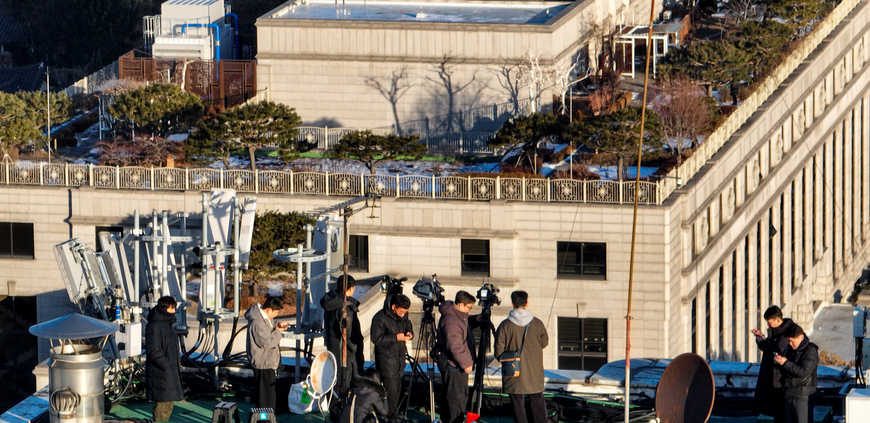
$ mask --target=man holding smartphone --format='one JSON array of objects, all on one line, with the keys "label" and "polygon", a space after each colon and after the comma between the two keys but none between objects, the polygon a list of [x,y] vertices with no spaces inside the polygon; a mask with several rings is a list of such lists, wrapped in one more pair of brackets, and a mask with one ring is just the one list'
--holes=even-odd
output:
[{"label": "man holding smartphone", "polygon": [[407,314],[411,304],[410,299],[403,294],[393,295],[389,300],[389,308],[382,309],[373,318],[370,331],[374,349],[376,367],[386,392],[389,409],[388,417],[394,420],[399,414],[399,406],[402,393],[402,381],[405,369],[407,352],[406,341],[413,340],[413,328]]},{"label": "man holding smartphone", "polygon": [[751,331],[755,337],[758,348],[762,351],[762,355],[755,392],[755,399],[756,411],[773,417],[775,423],[786,423],[785,404],[783,396],[780,373],[781,367],[773,361],[775,354],[783,354],[788,346],[788,338],[783,334],[795,325],[791,319],[783,317],[781,309],[776,305],[768,307],[763,316],[768,325],[767,338],[757,328]]},{"label": "man holding smartphone", "polygon": [[257,408],[271,408],[274,412],[276,405],[276,395],[275,391],[276,379],[276,373],[281,359],[279,346],[283,331],[287,328],[287,322],[275,323],[273,320],[283,308],[280,299],[275,297],[267,297],[263,305],[255,304],[247,310],[244,317],[248,320],[247,337],[247,357],[253,369],[255,380],[255,391]]}]

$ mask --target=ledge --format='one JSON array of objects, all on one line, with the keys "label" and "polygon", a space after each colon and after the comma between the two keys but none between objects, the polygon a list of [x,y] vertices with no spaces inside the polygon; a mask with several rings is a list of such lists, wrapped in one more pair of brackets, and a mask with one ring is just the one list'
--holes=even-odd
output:
[{"label": "ledge", "polygon": [[354,230],[357,234],[362,235],[399,236],[410,237],[433,238],[465,238],[508,239],[515,239],[517,236],[517,232],[512,230],[496,230],[465,228],[424,228],[409,226],[392,227],[373,225],[354,225]]}]

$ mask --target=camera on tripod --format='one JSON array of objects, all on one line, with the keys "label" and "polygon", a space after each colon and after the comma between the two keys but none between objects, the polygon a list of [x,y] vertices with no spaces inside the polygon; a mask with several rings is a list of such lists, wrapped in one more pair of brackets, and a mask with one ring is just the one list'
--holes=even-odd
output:
[{"label": "camera on tripod", "polygon": [[501,301],[498,297],[499,289],[490,283],[485,283],[477,292],[476,296],[479,301],[478,304],[486,310],[490,308],[495,305],[500,305]]},{"label": "camera on tripod", "polygon": [[388,297],[392,295],[403,294],[403,282],[407,280],[407,276],[399,279],[393,278],[388,275],[384,275],[380,283],[380,291],[386,294]]},{"label": "camera on tripod", "polygon": [[441,305],[445,300],[443,293],[444,289],[436,278],[437,274],[433,274],[431,278],[423,278],[417,281],[414,286],[412,292],[423,301],[423,309],[430,312],[437,306]]}]

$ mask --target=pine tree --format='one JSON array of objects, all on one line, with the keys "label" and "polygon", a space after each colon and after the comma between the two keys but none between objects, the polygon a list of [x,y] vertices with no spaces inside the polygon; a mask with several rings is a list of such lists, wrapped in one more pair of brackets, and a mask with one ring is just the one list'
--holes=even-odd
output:
[{"label": "pine tree", "polygon": [[2,150],[2,156],[10,155],[14,156],[18,149],[23,147],[32,141],[45,139],[39,130],[35,119],[38,115],[27,107],[27,103],[17,95],[0,92],[0,150]]},{"label": "pine tree", "polygon": [[369,130],[351,133],[343,136],[337,144],[333,146],[332,153],[334,158],[349,159],[363,164],[368,167],[373,176],[376,172],[376,168],[381,162],[395,160],[401,157],[418,161],[427,150],[427,146],[419,142],[419,136],[413,135],[375,135]]},{"label": "pine tree", "polygon": [[[630,106],[611,113],[591,117],[582,121],[572,123],[566,130],[564,136],[567,140],[571,140],[576,144],[583,144],[600,152],[617,155],[618,178],[623,181],[624,177],[623,167],[626,159],[632,157],[637,150],[641,124],[641,106]],[[652,109],[646,111],[644,130],[644,147],[648,150],[661,148],[665,142],[660,118]]]},{"label": "pine tree", "polygon": [[200,120],[203,114],[203,109],[200,99],[196,96],[182,90],[177,86],[172,84],[152,84],[142,88],[130,91],[117,97],[110,109],[111,114],[116,118],[125,120],[144,129],[150,134],[165,137],[169,132],[171,128],[181,129],[193,126]]},{"label": "pine tree", "polygon": [[707,95],[712,96],[713,89],[748,78],[749,64],[751,58],[748,53],[725,40],[699,42],[686,47],[670,50],[659,67],[660,76],[666,80],[681,76],[685,76],[707,87]]},{"label": "pine tree", "polygon": [[523,163],[527,160],[533,164],[534,169],[533,154],[537,149],[538,142],[545,139],[550,140],[560,137],[568,124],[566,116],[550,113],[533,113],[527,116],[512,118],[498,130],[494,138],[487,143],[490,148],[499,148],[507,146],[517,147],[521,149],[518,161]]}]

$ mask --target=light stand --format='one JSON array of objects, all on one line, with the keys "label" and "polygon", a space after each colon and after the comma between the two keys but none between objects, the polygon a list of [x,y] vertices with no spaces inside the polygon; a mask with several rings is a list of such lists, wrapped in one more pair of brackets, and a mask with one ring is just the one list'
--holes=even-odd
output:
[{"label": "light stand", "polygon": [[429,409],[430,421],[434,423],[435,419],[435,411],[433,381],[434,375],[434,364],[431,359],[427,365],[427,373],[424,375],[419,364],[419,356],[422,351],[429,352],[435,343],[436,329],[437,331],[433,310],[434,312],[435,301],[431,300],[423,300],[423,317],[421,318],[420,333],[414,358],[409,358],[412,368],[412,373],[409,385],[403,397],[399,402],[400,409],[403,403],[405,404],[401,417],[401,421],[407,421],[407,414],[410,403],[412,388],[416,377],[420,377],[424,379],[428,382],[429,392]]},{"label": "light stand", "polygon": [[491,321],[491,310],[492,304],[488,303],[484,303],[482,312],[479,319],[480,331],[480,342],[478,346],[477,360],[473,385],[474,395],[474,407],[473,408],[479,416],[482,408],[483,396],[484,373],[487,364],[486,359],[486,354],[488,351],[491,343],[493,327]]}]

